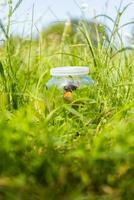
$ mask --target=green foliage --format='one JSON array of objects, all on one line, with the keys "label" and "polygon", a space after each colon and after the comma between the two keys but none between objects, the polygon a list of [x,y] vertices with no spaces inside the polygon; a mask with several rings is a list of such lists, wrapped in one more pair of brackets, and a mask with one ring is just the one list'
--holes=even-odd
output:
[{"label": "green foliage", "polygon": [[[107,16],[106,17],[113,22],[114,26],[109,39],[105,38],[104,42],[101,41],[96,30],[98,44],[93,43],[92,38],[86,24],[82,23],[76,33],[81,33],[82,40],[79,44],[74,42],[75,35],[69,39],[67,29],[62,32],[61,25],[53,31],[57,31],[62,34],[62,38],[60,42],[47,47],[41,37],[37,41],[27,40],[22,38],[14,37],[9,34],[9,24],[7,30],[0,25],[7,35],[5,44],[0,51],[0,142],[0,199],[3,200],[30,200],[42,199],[53,200],[57,199],[66,200],[129,200],[133,199],[134,193],[134,185],[133,181],[134,173],[134,107],[134,71],[133,67],[134,57],[133,52],[129,47],[125,48],[119,35],[120,23],[120,18],[125,10],[126,8],[118,11],[116,21]],[[73,94],[73,101],[68,103],[63,100],[63,92],[53,88],[47,90],[44,85],[50,78],[49,72],[51,67],[60,66],[63,65],[89,65],[92,77],[95,81],[94,86],[78,89]],[[16,9],[22,1],[19,1],[14,8]],[[12,10],[11,0],[8,10]],[[101,34],[104,36],[103,29]],[[118,46],[116,44],[118,37]]]},{"label": "green foliage", "polygon": [[94,46],[99,44],[97,43],[100,42],[104,42],[104,36],[108,41],[108,35],[104,25],[95,21],[87,21],[86,19],[82,20],[78,19],[73,18],[75,19],[71,19],[70,22],[56,22],[52,24],[45,28],[44,29],[41,34],[42,38],[45,43],[47,47],[50,46],[54,45],[54,46],[65,40],[64,42],[69,44],[72,43],[72,44],[85,43],[83,38],[81,29],[83,25],[86,26],[86,30],[90,36],[92,42]]}]

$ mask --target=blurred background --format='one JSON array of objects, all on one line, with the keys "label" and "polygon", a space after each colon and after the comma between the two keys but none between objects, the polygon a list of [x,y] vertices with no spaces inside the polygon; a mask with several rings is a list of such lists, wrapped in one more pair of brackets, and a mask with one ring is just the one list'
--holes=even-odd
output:
[{"label": "blurred background", "polygon": [[[51,23],[56,22],[70,20],[70,18],[80,18],[84,16],[88,19],[92,20],[93,17],[98,14],[105,14],[115,19],[119,6],[125,7],[126,5],[131,4],[127,9],[123,16],[121,20],[121,25],[131,21],[132,23],[134,16],[133,12],[134,8],[134,0],[123,0],[125,1],[117,0],[111,0],[113,1],[107,0],[69,0],[65,1],[61,0],[32,0],[28,1],[26,0],[22,0],[21,4],[14,14],[12,18],[11,29],[12,34],[21,36],[26,37],[30,36],[31,30],[31,25],[33,25],[32,30],[34,36],[39,35],[37,34]],[[3,23],[6,23],[7,11],[7,0],[0,0],[0,18]],[[132,37],[133,31],[133,24],[132,24],[122,29],[122,36],[125,41]],[[107,23],[112,29],[112,23],[111,23],[102,17],[98,19],[103,23]],[[13,0],[13,5],[16,5],[17,0]]]}]

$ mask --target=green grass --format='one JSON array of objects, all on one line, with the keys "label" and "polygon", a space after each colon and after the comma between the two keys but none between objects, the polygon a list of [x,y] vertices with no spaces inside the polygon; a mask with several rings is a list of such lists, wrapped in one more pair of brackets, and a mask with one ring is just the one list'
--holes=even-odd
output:
[{"label": "green grass", "polygon": [[[120,19],[126,9],[119,8],[116,19],[113,23],[113,30],[111,30],[111,36],[107,42],[107,46],[99,40],[99,34],[97,34],[98,46],[94,46],[86,28],[86,24],[80,23],[78,30],[83,38],[83,44],[78,44],[70,41],[64,30],[62,42],[55,46],[46,46],[42,37],[36,41],[32,40],[32,32],[30,41],[20,38],[16,38],[10,35],[10,22],[13,12],[10,0],[9,7],[8,24],[6,29],[1,23],[1,29],[5,34],[5,44],[0,50],[0,158],[0,200],[19,200],[24,199],[39,200],[48,199],[75,200],[129,200],[133,199],[134,193],[134,185],[133,181],[134,171],[134,95],[134,55],[133,51],[127,51],[123,44],[119,33]],[[86,65],[90,66],[91,72],[91,77],[96,81],[92,87],[76,90],[73,95],[73,101],[67,104],[63,99],[63,92],[53,88],[49,90],[45,90],[45,84],[50,78],[50,68],[64,65]],[[15,9],[19,6],[20,0]],[[118,46],[116,43],[118,37]]]}]

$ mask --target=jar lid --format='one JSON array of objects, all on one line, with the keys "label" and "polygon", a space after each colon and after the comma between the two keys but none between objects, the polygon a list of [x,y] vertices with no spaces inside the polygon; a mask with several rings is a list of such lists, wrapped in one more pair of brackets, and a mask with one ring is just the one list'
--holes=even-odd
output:
[{"label": "jar lid", "polygon": [[89,73],[89,67],[83,66],[68,66],[64,67],[59,67],[53,68],[50,70],[50,74],[53,76],[70,76],[68,75],[73,76],[85,75]]}]

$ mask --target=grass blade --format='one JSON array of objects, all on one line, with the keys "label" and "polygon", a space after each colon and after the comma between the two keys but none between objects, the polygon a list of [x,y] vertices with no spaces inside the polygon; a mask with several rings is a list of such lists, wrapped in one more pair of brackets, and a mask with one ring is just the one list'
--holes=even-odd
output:
[{"label": "grass blade", "polygon": [[[85,26],[83,25],[83,29],[81,27],[80,30],[84,37],[89,47],[93,60],[94,63],[94,66],[97,67],[97,62],[96,62],[95,53],[94,53],[94,49],[93,50],[92,44],[90,38],[87,35]],[[83,30],[84,29],[84,30]]]},{"label": "grass blade", "polygon": [[12,12],[12,14],[16,11],[22,2],[24,0],[19,0],[16,4]]},{"label": "grass blade", "polygon": [[134,21],[130,21],[132,22],[128,22],[120,26],[118,30],[119,30],[129,25],[133,25],[134,23]]},{"label": "grass blade", "polygon": [[105,14],[100,14],[96,16],[95,15],[94,19],[101,17],[104,17],[108,19],[112,22],[115,23],[115,22],[112,18]]},{"label": "grass blade", "polygon": [[118,51],[111,56],[111,58],[115,57],[116,55],[122,52],[126,51],[130,50],[128,51],[134,50],[134,48],[130,47],[125,47],[118,50]]},{"label": "grass blade", "polygon": [[0,29],[1,29],[3,33],[6,38],[7,40],[8,38],[8,36],[5,28],[4,25],[0,19]]}]

